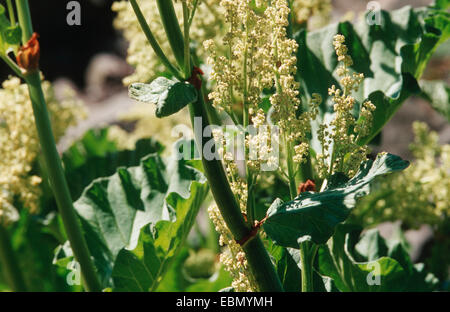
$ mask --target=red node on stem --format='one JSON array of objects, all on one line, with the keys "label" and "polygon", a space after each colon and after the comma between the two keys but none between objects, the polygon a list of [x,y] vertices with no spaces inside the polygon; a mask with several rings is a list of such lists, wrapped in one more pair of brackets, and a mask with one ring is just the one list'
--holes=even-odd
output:
[{"label": "red node on stem", "polygon": [[21,46],[16,56],[17,63],[20,67],[26,71],[30,71],[37,70],[39,66],[40,52],[40,47],[38,39],[39,35],[37,33],[33,33],[32,37],[29,40],[25,45]]}]

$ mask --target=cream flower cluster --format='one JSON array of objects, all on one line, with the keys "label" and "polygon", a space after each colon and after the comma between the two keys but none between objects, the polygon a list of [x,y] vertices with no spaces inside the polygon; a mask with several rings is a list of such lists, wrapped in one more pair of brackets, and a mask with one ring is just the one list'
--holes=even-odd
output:
[{"label": "cream flower cluster", "polygon": [[234,239],[229,229],[227,228],[218,208],[213,206],[208,209],[209,216],[215,226],[215,230],[220,234],[219,243],[224,249],[220,256],[220,262],[222,263],[233,279],[232,286],[236,292],[244,292],[257,291],[256,283],[254,281],[242,248]]},{"label": "cream flower cluster", "polygon": [[[0,153],[1,157],[0,164],[0,223],[7,223],[13,220],[16,213],[15,203],[20,202],[23,207],[34,213],[38,208],[39,204],[41,178],[33,173],[33,169],[39,150],[39,143],[34,122],[34,117],[31,102],[29,98],[27,85],[21,84],[20,79],[15,77],[3,82],[3,89],[0,89]],[[51,118],[52,126],[56,139],[60,138],[68,127],[77,123],[79,119],[84,117],[84,111],[81,105],[76,99],[72,90],[68,90],[61,101],[56,99],[50,83],[45,81],[43,85],[44,92]]]},{"label": "cream flower cluster", "polygon": [[276,90],[275,94],[271,96],[270,101],[273,110],[270,117],[272,121],[280,127],[280,134],[285,140],[288,146],[294,145],[294,153],[293,158],[295,162],[299,163],[303,162],[309,151],[309,146],[307,143],[307,135],[311,130],[310,125],[312,120],[316,118],[321,100],[319,95],[314,94],[308,110],[303,112],[298,116],[300,108],[299,91],[299,85],[295,80],[296,67],[297,59],[295,55],[298,47],[297,43],[293,40],[287,38],[286,31],[288,24],[289,9],[287,1],[280,0],[273,3],[273,5],[266,10],[267,17],[271,22],[269,23],[272,28],[272,35],[270,49],[270,63],[272,67],[272,80]]},{"label": "cream flower cluster", "polygon": [[[241,102],[245,109],[257,112],[261,92],[266,87],[270,87],[272,82],[270,53],[267,47],[267,43],[271,28],[268,24],[268,20],[255,12],[248,1],[221,0],[220,4],[225,12],[224,16],[228,31],[223,38],[223,42],[219,45],[212,40],[204,41],[204,47],[210,56],[207,61],[212,67],[211,79],[217,84],[209,96],[215,108],[226,112],[231,115],[233,111],[234,104]],[[217,46],[226,46],[227,54],[223,55]]]},{"label": "cream flower cluster", "polygon": [[[114,27],[122,32],[125,38],[129,43],[127,62],[135,68],[135,73],[124,79],[124,83],[128,85],[134,82],[147,82],[155,78],[156,75],[165,69],[154,53],[141,29],[133,11],[128,1],[118,1],[113,3],[112,10],[118,13],[114,23]],[[200,44],[209,38],[221,45],[223,36],[226,30],[225,25],[232,20],[226,20],[226,15],[223,10],[223,6],[219,6],[219,0],[200,0],[198,5],[191,29],[191,38]],[[302,23],[306,20],[310,19],[312,28],[320,27],[328,23],[331,9],[330,0],[293,0],[293,10],[295,19],[298,23]],[[155,0],[137,0],[139,5],[156,38],[164,51],[171,51],[168,43],[159,17],[157,5]],[[182,26],[182,15],[181,6],[177,5],[175,8]],[[200,48],[196,51],[202,59],[204,56],[204,50]],[[266,1],[254,1],[259,7],[263,6]],[[191,8],[195,0],[184,0]],[[167,53],[168,57],[173,61],[172,53]],[[239,17],[234,17],[235,22]],[[231,0],[229,4],[234,3]]]},{"label": "cream flower cluster", "polygon": [[[137,20],[129,1],[118,1],[113,3],[112,10],[118,13],[114,23],[114,27],[122,32],[125,38],[129,42],[127,62],[135,68],[135,72],[131,76],[124,78],[124,84],[128,85],[135,82],[148,82],[155,78],[157,74],[164,72],[165,68],[159,60],[147,40]],[[221,19],[222,13],[218,7],[215,0],[203,0],[199,2],[195,17],[191,27],[191,39],[201,44],[206,38],[219,38],[223,33]],[[159,16],[157,4],[155,0],[136,0],[139,6],[159,44],[171,61],[175,62],[173,55]],[[181,3],[178,3],[175,7],[177,15],[179,18],[181,28],[183,24]],[[203,57],[203,49],[196,49],[200,57]],[[192,5],[193,1],[189,0],[187,5]]]},{"label": "cream flower cluster", "polygon": [[[261,95],[264,89],[275,87],[277,91],[270,98],[272,110],[270,117],[271,121],[280,128],[280,135],[291,144],[296,145],[294,160],[301,163],[309,148],[306,142],[306,135],[310,130],[310,122],[317,114],[318,98],[316,97],[310,110],[297,116],[300,106],[298,84],[295,80],[294,76],[297,70],[295,53],[298,47],[296,42],[286,37],[286,28],[288,24],[289,8],[286,0],[268,1],[259,1],[260,5],[265,8],[263,13],[256,12],[249,1],[222,0],[221,5],[225,11],[225,20],[229,28],[223,40],[229,52],[223,56],[213,40],[204,41],[204,46],[210,56],[207,61],[212,66],[211,79],[215,82],[215,86],[209,96],[216,108],[224,111],[233,117],[236,107],[248,112],[250,120],[256,128],[260,128],[268,118],[259,106],[262,101]],[[257,172],[263,161],[274,161],[268,158],[272,150],[257,148],[261,146],[268,146],[267,142],[273,133],[266,131],[260,131],[255,135],[249,134],[246,139],[248,150],[259,151],[260,155],[250,155],[248,165]]]},{"label": "cream flower cluster", "polygon": [[222,128],[217,128],[212,131],[213,138],[216,144],[218,155],[223,160],[231,189],[242,210],[243,214],[246,210],[248,195],[248,187],[247,183],[240,172],[237,163],[235,159],[239,151],[243,151],[241,147],[246,143],[242,142],[232,142],[232,138],[234,139],[235,137],[240,131],[236,129],[225,129],[226,131]]},{"label": "cream flower cluster", "polygon": [[[369,101],[364,102],[361,107],[359,119],[357,121],[352,113],[354,108],[357,103],[352,94],[358,91],[359,86],[364,78],[364,74],[356,73],[351,74],[349,67],[353,65],[352,59],[348,53],[348,49],[345,43],[345,36],[337,34],[334,38],[333,44],[340,64],[336,71],[337,75],[341,78],[340,83],[343,89],[337,89],[334,84],[329,90],[329,94],[334,102],[334,119],[328,124],[324,123],[319,128],[319,139],[322,145],[322,153],[317,156],[317,165],[319,174],[323,179],[336,172],[341,172],[350,177],[356,173],[362,161],[366,160],[368,152],[368,146],[360,146],[356,143],[360,137],[366,136],[369,132],[372,125],[372,113],[376,107]],[[330,148],[332,149],[330,156]],[[331,158],[330,162],[327,161]]]},{"label": "cream flower cluster", "polygon": [[406,170],[382,180],[378,188],[367,197],[362,200],[354,214],[363,225],[374,225],[382,222],[402,220],[406,226],[415,228],[423,224],[438,225],[450,216],[450,144],[439,145],[439,138],[437,133],[430,130],[426,124],[421,122],[414,122],[413,127],[415,139],[410,148],[416,160]]},{"label": "cream flower cluster", "polygon": [[311,29],[319,28],[328,24],[330,20],[332,7],[331,0],[297,0],[293,2],[293,10],[295,19],[297,23],[302,24],[308,22]]}]

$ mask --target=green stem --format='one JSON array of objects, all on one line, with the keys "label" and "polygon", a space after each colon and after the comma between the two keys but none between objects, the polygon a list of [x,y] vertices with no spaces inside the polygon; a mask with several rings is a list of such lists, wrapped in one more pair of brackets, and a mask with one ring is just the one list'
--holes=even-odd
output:
[{"label": "green stem", "polygon": [[182,76],[178,69],[170,62],[163,51],[155,38],[138,5],[136,0],[130,0],[132,7],[140,25],[143,31],[147,38],[147,39],[155,53],[166,68],[178,79],[182,80]]},{"label": "green stem", "polygon": [[[308,250],[309,242],[304,242],[300,244],[301,269],[302,283],[302,292],[313,291],[312,276],[312,258],[307,251]],[[297,197],[297,189],[296,176],[297,172],[294,167],[293,158],[293,148],[291,143],[288,138],[288,134],[284,133],[284,140],[285,148],[287,152],[287,160],[288,178],[289,188],[291,200]],[[276,86],[277,93],[281,94],[282,88],[280,81],[280,75],[277,69],[274,69]],[[275,40],[275,56],[278,57],[277,44]]]},{"label": "green stem", "polygon": [[3,267],[3,271],[7,280],[12,291],[19,292],[27,291],[27,290],[21,270],[18,263],[17,258],[14,252],[7,229],[0,225],[0,260]]},{"label": "green stem", "polygon": [[23,74],[21,70],[16,63],[12,61],[8,55],[0,55],[1,59],[14,71],[17,76],[22,78],[23,76]]},{"label": "green stem", "polygon": [[[309,292],[313,291],[313,283],[312,279],[313,267],[313,261],[315,254],[316,250],[315,246],[317,246],[312,242],[307,241],[300,243],[300,259],[302,283],[302,292]],[[297,191],[296,187],[295,176],[290,175],[293,171],[292,166],[292,158],[290,154],[292,154],[291,150],[292,149],[288,148],[288,165],[289,185],[290,189],[291,199],[294,199],[297,195]]]},{"label": "green stem", "polygon": [[80,265],[84,282],[88,291],[101,291],[102,288],[100,283],[85,240],[81,230],[81,225],[75,212],[67,183],[65,179],[60,157],[57,151],[45,100],[41,84],[40,74],[36,71],[28,74],[25,78],[28,85],[30,97],[33,108],[37,130],[44,159],[50,182],[65,228],[72,249],[76,260]]},{"label": "green stem", "polygon": [[183,9],[184,33],[184,68],[185,78],[187,79],[191,77],[191,62],[190,64],[191,56],[189,44],[190,42],[190,36],[189,31],[190,33],[189,18],[189,11],[186,3],[184,1],[182,4]]},{"label": "green stem", "polygon": [[308,154],[306,157],[306,161],[301,163],[300,166],[300,179],[302,182],[306,182],[309,178],[309,180],[313,180],[314,176],[312,168],[311,157],[309,153]]},{"label": "green stem", "polygon": [[[80,265],[85,286],[88,291],[101,291],[102,289],[86,242],[81,230],[81,225],[75,212],[67,183],[64,174],[60,157],[57,151],[50,120],[42,87],[40,73],[37,69],[26,74],[24,78],[27,84],[34,114],[36,126],[43,156],[48,174],[50,183],[63,221],[68,238],[76,260]],[[23,42],[27,42],[33,33],[31,17],[27,0],[16,0],[20,26],[23,32]]]},{"label": "green stem", "polygon": [[309,252],[310,251],[309,249],[311,242],[305,241],[300,244],[300,257],[301,265],[302,287],[302,292],[313,292],[312,269],[313,259]]},{"label": "green stem", "polygon": [[[222,122],[217,112],[212,105],[210,100],[209,102],[207,98],[205,98],[206,108],[209,119],[210,120],[212,124],[220,126],[222,125]],[[200,61],[197,55],[194,50],[194,53],[191,53],[192,63],[195,67],[200,67]],[[207,94],[207,89],[205,85],[206,84],[202,84],[202,92],[203,94]]]},{"label": "green stem", "polygon": [[[202,160],[205,174],[209,182],[210,188],[216,203],[227,225],[236,241],[249,236],[250,230],[244,220],[239,206],[229,185],[222,163],[215,157],[211,160],[207,160],[202,154]],[[263,291],[283,291],[281,283],[273,265],[259,235],[257,235],[243,245],[249,266],[260,290]],[[202,122],[202,127],[195,133],[198,147],[201,151],[203,147],[211,138],[202,135],[204,128],[210,125],[207,116],[203,96],[199,96],[198,102],[190,105],[190,109],[192,120],[196,117]],[[195,122],[193,122],[194,128],[196,128]]]},{"label": "green stem", "polygon": [[191,27],[192,23],[193,20],[198,6],[198,0],[195,0],[193,4],[193,8],[191,14],[189,18],[188,23],[189,28]]},{"label": "green stem", "polygon": [[293,28],[294,22],[293,5],[292,0],[289,0],[288,3],[289,9],[290,11],[288,17],[289,23],[287,29],[287,37],[289,38],[293,38],[293,34],[294,32]]},{"label": "green stem", "polygon": [[[316,251],[315,244],[306,240],[305,242],[300,243],[300,259],[302,283],[302,292],[309,292],[313,291],[313,283],[312,279],[313,269],[313,261]],[[296,175],[292,158],[292,144],[285,139],[285,143],[287,151],[287,158],[288,176],[291,199],[292,201],[297,196],[296,179]]]},{"label": "green stem", "polygon": [[12,26],[15,26],[16,24],[15,16],[14,12],[14,8],[11,0],[6,0],[7,4],[9,16],[10,22]]},{"label": "green stem", "polygon": [[19,24],[21,28],[22,34],[22,43],[25,44],[31,37],[33,33],[33,30],[31,16],[29,7],[28,0],[16,0],[16,5],[18,16]]},{"label": "green stem", "polygon": [[[170,45],[176,60],[179,66],[184,68],[185,65],[184,60],[184,40],[178,21],[176,14],[174,9],[172,0],[156,0],[160,14],[161,20],[165,30]],[[189,78],[188,76],[184,78]]]},{"label": "green stem", "polygon": [[289,142],[287,138],[285,138],[285,144],[287,152],[287,165],[288,173],[289,187],[291,199],[292,201],[297,195],[297,190],[296,179],[295,177],[296,175],[293,162],[293,156],[291,143]]}]

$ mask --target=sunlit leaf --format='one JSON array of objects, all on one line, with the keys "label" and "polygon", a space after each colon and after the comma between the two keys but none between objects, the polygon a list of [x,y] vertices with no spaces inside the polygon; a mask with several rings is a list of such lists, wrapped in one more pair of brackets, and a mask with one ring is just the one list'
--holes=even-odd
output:
[{"label": "sunlit leaf", "polygon": [[268,214],[268,219],[264,224],[264,228],[269,237],[276,243],[282,246],[287,247],[298,248],[298,240],[309,239],[318,244],[326,243],[329,238],[333,235],[336,225],[346,220],[351,210],[355,207],[357,199],[370,193],[370,183],[377,177],[392,172],[403,170],[410,164],[406,161],[402,160],[400,157],[389,154],[380,154],[375,161],[370,160],[361,165],[360,169],[356,175],[350,180],[335,187],[331,188],[319,193],[305,192],[292,201],[284,203],[280,200],[276,200],[269,209]]},{"label": "sunlit leaf", "polygon": [[197,99],[197,92],[194,86],[188,83],[168,79],[164,77],[159,77],[149,84],[141,83],[134,83],[129,88],[129,95],[131,98],[141,102],[156,104],[156,111],[155,113],[158,118],[169,116],[179,111],[187,105],[196,101]]}]

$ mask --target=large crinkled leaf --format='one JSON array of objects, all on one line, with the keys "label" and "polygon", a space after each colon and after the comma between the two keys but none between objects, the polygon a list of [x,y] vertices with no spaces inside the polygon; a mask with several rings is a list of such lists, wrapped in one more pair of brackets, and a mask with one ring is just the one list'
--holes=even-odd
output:
[{"label": "large crinkled leaf", "polygon": [[63,153],[62,158],[66,176],[73,200],[78,199],[83,191],[94,179],[109,176],[115,173],[120,166],[130,167],[139,165],[141,159],[146,156],[153,153],[161,153],[164,147],[158,142],[150,138],[138,140],[133,150],[119,150],[114,142],[108,139],[108,128],[103,129],[97,129],[88,131],[83,137]]},{"label": "large crinkled leaf", "polygon": [[129,95],[131,98],[141,102],[156,104],[156,116],[160,118],[174,114],[189,104],[195,102],[197,99],[197,92],[194,86],[188,83],[168,79],[164,77],[159,77],[149,84],[141,83],[134,83],[129,88]]},{"label": "large crinkled leaf", "polygon": [[364,255],[364,258],[369,261],[372,261],[382,257],[383,255],[387,254],[388,248],[384,240],[379,233],[378,229],[372,229],[368,230],[358,243],[355,245],[355,249],[360,255]]},{"label": "large crinkled leaf", "polygon": [[[313,93],[318,93],[323,97],[323,102],[320,108],[321,118],[317,122],[322,122],[326,115],[333,113],[333,104],[327,90],[332,84],[340,88],[339,81],[336,71],[338,64],[332,42],[335,35],[339,33],[345,35],[349,53],[354,60],[353,71],[364,73],[365,79],[359,91],[355,96],[357,103],[361,104],[369,98],[376,106],[372,130],[368,136],[360,139],[359,144],[366,144],[376,136],[408,97],[421,92],[417,82],[431,56],[440,43],[448,39],[450,35],[449,15],[446,11],[429,8],[413,9],[409,6],[392,12],[381,11],[381,25],[369,25],[364,18],[354,26],[348,22],[333,24],[314,32],[301,31],[294,37],[299,44],[298,55],[298,79],[301,84],[303,100],[304,104],[310,99]],[[313,132],[314,149],[320,148],[318,141]],[[357,118],[359,109],[354,112]]]},{"label": "large crinkled leaf", "polygon": [[[189,160],[179,159],[175,156],[167,160],[161,158],[158,154],[154,153],[142,159],[139,166],[127,168],[123,167],[119,168],[115,174],[107,178],[100,178],[93,181],[84,191],[80,199],[75,202],[75,208],[80,218],[87,242],[104,287],[112,286],[112,275],[113,267],[120,272],[120,264],[122,260],[117,260],[119,253],[125,248],[130,250],[139,249],[144,243],[145,247],[150,240],[155,240],[155,258],[146,260],[159,262],[164,253],[167,260],[175,255],[181,242],[185,239],[200,206],[205,197],[208,190],[205,177],[201,172],[201,162],[197,160]],[[55,262],[62,261],[61,257],[70,256],[70,250],[60,248],[57,252]],[[119,284],[124,285],[118,277]]]},{"label": "large crinkled leaf", "polygon": [[445,82],[441,81],[429,81],[421,80],[420,84],[422,91],[421,96],[428,101],[434,109],[440,113],[450,122],[450,88]]},{"label": "large crinkled leaf", "polygon": [[335,186],[319,193],[307,192],[300,194],[295,200],[284,203],[279,199],[274,202],[268,211],[268,218],[264,224],[264,228],[269,237],[276,243],[282,246],[287,247],[298,248],[298,240],[309,239],[318,244],[326,243],[329,238],[333,235],[336,225],[346,220],[351,210],[355,207],[357,199],[370,193],[370,183],[378,176],[384,175],[388,173],[402,170],[408,167],[409,163],[394,155],[388,154],[380,154],[375,161],[370,160],[362,164],[357,174],[349,181]]},{"label": "large crinkled leaf", "polygon": [[169,266],[174,259],[187,236],[194,222],[201,204],[207,192],[207,188],[204,180],[202,180],[203,185],[196,189],[196,196],[187,197],[184,201],[177,200],[175,196],[167,197],[167,203],[176,210],[176,220],[162,220],[156,223],[152,222],[149,226],[146,226],[142,229],[137,246],[128,246],[119,253],[112,274],[116,291],[153,291],[157,288]]},{"label": "large crinkled leaf", "polygon": [[354,257],[354,248],[360,232],[360,229],[350,225],[340,225],[332,239],[325,245],[320,246],[317,256],[317,267],[321,275],[331,277],[339,291],[359,291],[363,292],[384,291],[432,291],[436,285],[436,279],[431,275],[425,272],[422,265],[413,265],[410,260],[407,254],[399,243],[389,244],[392,246],[389,251],[383,247],[388,245],[379,235],[377,231],[372,231],[363,235],[361,239],[356,245],[360,244],[364,245],[369,241],[379,241],[371,245],[371,248],[359,248],[365,255],[361,261],[356,261]]},{"label": "large crinkled leaf", "polygon": [[283,289],[287,292],[296,292],[301,291],[301,273],[300,269],[295,260],[291,255],[288,250],[289,249],[273,244],[270,240],[266,244],[275,266],[278,275],[283,286]]}]

